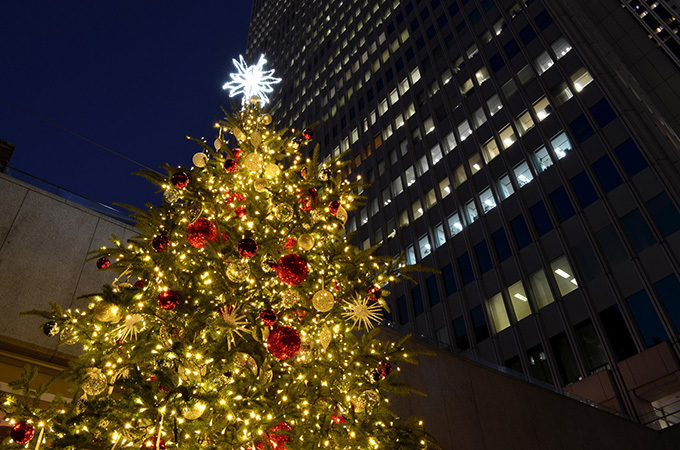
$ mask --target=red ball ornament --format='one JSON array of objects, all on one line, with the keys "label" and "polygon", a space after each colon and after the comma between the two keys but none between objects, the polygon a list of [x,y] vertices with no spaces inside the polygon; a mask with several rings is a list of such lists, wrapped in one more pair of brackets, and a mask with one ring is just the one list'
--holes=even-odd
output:
[{"label": "red ball ornament", "polygon": [[174,291],[169,289],[162,292],[158,295],[157,301],[160,307],[165,310],[172,310],[179,304],[180,300],[179,295]]},{"label": "red ball ornament", "polygon": [[97,260],[96,265],[99,270],[104,269],[110,267],[111,263],[109,259],[106,257],[102,257]]},{"label": "red ball ornament", "polygon": [[245,238],[240,241],[237,246],[238,247],[238,251],[241,257],[246,258],[254,257],[258,250],[258,245],[256,241],[250,238]]},{"label": "red ball ornament", "polygon": [[243,205],[236,207],[234,210],[235,215],[237,218],[242,220],[246,218],[246,206],[244,205]]},{"label": "red ball ornament", "polygon": [[18,423],[14,426],[10,432],[10,437],[16,442],[14,443],[23,444],[28,443],[33,437],[35,433],[35,429],[33,425],[25,420]]},{"label": "red ball ornament", "polygon": [[302,134],[305,139],[305,140],[309,140],[313,139],[314,135],[314,133],[312,129],[308,128],[303,130]]},{"label": "red ball ornament", "polygon": [[300,200],[300,209],[304,212],[308,212],[316,207],[318,202],[318,191],[314,188],[310,188],[306,195],[302,196]]},{"label": "red ball ornament", "polygon": [[377,378],[384,378],[388,376],[391,372],[392,371],[392,367],[390,363],[386,361],[383,361],[378,364],[377,368],[374,372],[374,377],[375,379],[377,374]]},{"label": "red ball ornament", "polygon": [[381,298],[382,294],[381,288],[376,285],[370,286],[367,291],[369,301],[376,301]]},{"label": "red ball ornament", "polygon": [[145,287],[145,282],[142,280],[138,280],[134,283],[134,287],[136,288],[140,288],[140,289]]},{"label": "red ball ornament", "polygon": [[334,200],[330,202],[328,207],[330,214],[335,215],[336,215],[341,205],[339,200]]},{"label": "red ball ornament", "polygon": [[231,153],[236,161],[237,161],[241,158],[242,152],[243,151],[239,148],[235,148],[231,150]]},{"label": "red ball ornament", "polygon": [[307,167],[303,167],[300,172],[301,177],[304,179],[306,179],[309,175],[309,171]]},{"label": "red ball ornament", "polygon": [[276,269],[278,278],[284,283],[291,286],[298,285],[305,281],[309,271],[308,265],[305,259],[294,253],[282,257],[277,264]]},{"label": "red ball ornament", "polygon": [[229,173],[235,173],[238,168],[238,164],[236,160],[234,159],[227,159],[224,164],[224,166],[225,170]]},{"label": "red ball ornament", "polygon": [[170,240],[167,236],[163,235],[159,235],[153,238],[152,245],[153,249],[157,252],[161,252],[166,249],[169,248],[170,244]]},{"label": "red ball ornament", "polygon": [[171,182],[175,188],[180,189],[181,189],[187,186],[189,182],[189,177],[186,173],[182,172],[178,172],[171,176]]},{"label": "red ball ornament", "polygon": [[285,244],[284,243],[284,248],[293,248],[297,243],[296,239],[292,238],[288,238]]},{"label": "red ball ornament", "polygon": [[282,325],[274,328],[270,333],[267,342],[270,353],[277,358],[281,360],[286,360],[292,358],[299,352],[301,344],[300,336],[297,330],[288,326]]},{"label": "red ball ornament", "polygon": [[331,417],[332,422],[339,424],[342,424],[346,422],[347,420],[343,415],[335,414],[334,413]]},{"label": "red ball ornament", "polygon": [[268,308],[263,310],[259,313],[259,317],[263,324],[263,325],[268,326],[273,326],[277,321],[277,317],[276,312],[272,309]]},{"label": "red ball ornament", "polygon": [[[166,445],[163,439],[158,439],[157,434],[145,439],[140,449],[143,450],[166,450]],[[156,444],[158,440],[158,446]]]},{"label": "red ball ornament", "polygon": [[205,244],[206,240],[213,242],[215,242],[218,237],[216,225],[206,218],[200,218],[187,226],[187,239],[192,246],[196,248],[203,248]]}]

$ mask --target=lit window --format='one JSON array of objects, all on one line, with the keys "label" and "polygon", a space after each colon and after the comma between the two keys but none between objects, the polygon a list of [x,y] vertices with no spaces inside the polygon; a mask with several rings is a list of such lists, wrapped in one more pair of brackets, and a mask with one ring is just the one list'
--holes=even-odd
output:
[{"label": "lit window", "polygon": [[487,303],[494,327],[496,333],[497,333],[509,327],[510,323],[505,306],[503,300],[502,295],[499,293],[489,299]]},{"label": "lit window", "polygon": [[556,105],[561,105],[565,103],[565,102],[573,97],[573,94],[567,84],[563,82],[554,89],[553,92],[555,99]]},{"label": "lit window", "polygon": [[457,234],[463,230],[463,226],[460,220],[457,212],[449,216],[447,219],[450,235],[453,236]]},{"label": "lit window", "polygon": [[435,234],[435,246],[438,247],[446,243],[446,236],[444,231],[444,227],[442,223],[440,223],[435,226],[434,230]]},{"label": "lit window", "polygon": [[535,60],[535,64],[538,75],[540,75],[554,65],[554,63],[547,51],[543,51]]},{"label": "lit window", "polygon": [[499,135],[504,149],[506,149],[512,145],[516,141],[516,137],[513,130],[509,125],[500,131]]},{"label": "lit window", "polygon": [[412,265],[416,264],[415,250],[413,246],[414,245],[411,245],[407,247],[405,257],[406,255],[406,263],[410,265]]},{"label": "lit window", "polygon": [[589,73],[585,68],[581,68],[573,74],[570,77],[574,85],[574,89],[578,92],[582,91],[588,84],[594,80]]},{"label": "lit window", "polygon": [[489,72],[488,71],[486,67],[482,67],[480,70],[475,73],[475,77],[479,85],[480,85],[484,82],[490,78]]},{"label": "lit window", "polygon": [[413,103],[411,103],[406,107],[405,112],[406,119],[410,118],[415,112],[415,107]]},{"label": "lit window", "polygon": [[465,210],[467,215],[468,222],[471,223],[477,220],[478,216],[477,209],[473,199],[469,201],[468,201],[465,206]]},{"label": "lit window", "polygon": [[416,66],[411,72],[411,79],[413,84],[414,84],[421,79],[420,73],[419,70]]},{"label": "lit window", "polygon": [[448,153],[456,147],[457,145],[454,134],[455,133],[451,132],[446,136],[445,141],[445,152]]},{"label": "lit window", "polygon": [[473,114],[473,123],[475,127],[476,129],[487,121],[487,118],[483,108],[479,107]]},{"label": "lit window", "polygon": [[450,194],[451,192],[450,182],[448,177],[445,178],[439,182],[439,186],[440,194],[441,198],[444,198]]},{"label": "lit window", "polygon": [[433,117],[427,117],[424,122],[423,124],[425,129],[425,133],[428,134],[435,130],[434,122],[432,118]]},{"label": "lit window", "polygon": [[470,170],[473,175],[479,171],[482,167],[482,161],[481,157],[477,152],[469,157],[468,161],[470,168]]},{"label": "lit window", "polygon": [[495,94],[487,100],[487,105],[489,109],[490,115],[492,116],[497,112],[503,108],[499,95]]},{"label": "lit window", "polygon": [[552,108],[547,98],[544,96],[536,102],[533,105],[534,110],[539,121],[543,120],[552,112]]},{"label": "lit window", "polygon": [[437,203],[435,190],[431,189],[426,195],[426,205],[428,209],[429,209]]},{"label": "lit window", "polygon": [[414,220],[416,220],[422,216],[424,212],[420,198],[412,203],[412,207],[411,207]]},{"label": "lit window", "polygon": [[415,183],[416,180],[414,168],[413,167],[409,167],[406,171],[405,173],[406,177],[406,183],[407,187],[408,187]]},{"label": "lit window", "polygon": [[424,258],[428,256],[431,252],[431,247],[428,236],[424,235],[419,238],[418,243],[421,258]]},{"label": "lit window", "polygon": [[[386,128],[384,128],[382,134],[383,136],[382,140],[387,140],[393,133],[392,124],[390,123],[388,123]],[[378,145],[376,145],[376,148],[380,146]]]},{"label": "lit window", "polygon": [[569,52],[572,48],[565,38],[561,37],[555,41],[551,46],[552,50],[556,53],[555,54],[558,60]]},{"label": "lit window", "polygon": [[430,150],[431,160],[432,158],[432,164],[435,165],[443,158],[440,145],[439,144],[435,144]]},{"label": "lit window", "polygon": [[473,45],[467,49],[466,52],[468,59],[472,59],[479,51],[477,47],[474,45]]},{"label": "lit window", "polygon": [[402,181],[401,177],[398,177],[392,181],[392,188],[395,197],[402,193],[403,192],[403,188]]},{"label": "lit window", "polygon": [[484,162],[488,163],[497,156],[499,155],[500,151],[497,144],[495,139],[492,138],[484,144],[482,148],[482,153],[484,157]]},{"label": "lit window", "polygon": [[373,216],[379,212],[378,200],[377,198],[373,198],[369,206],[369,210],[370,216]]},{"label": "lit window", "polygon": [[382,196],[383,206],[386,206],[391,203],[391,198],[389,188],[385,188],[382,192]]},{"label": "lit window", "polygon": [[399,99],[399,95],[396,88],[390,93],[390,102],[393,106]]},{"label": "lit window", "polygon": [[534,164],[537,172],[540,173],[544,171],[548,168],[553,164],[552,160],[545,146],[541,146],[536,150],[533,153]]},{"label": "lit window", "polygon": [[520,115],[518,119],[521,129],[523,132],[527,132],[529,130],[534,127],[534,123],[529,111],[525,111],[524,113]]},{"label": "lit window", "polygon": [[526,161],[522,161],[522,162],[515,166],[514,171],[519,187],[521,187],[529,183],[533,180],[533,177]]},{"label": "lit window", "polygon": [[467,179],[464,166],[465,165],[461,164],[454,171],[454,183],[456,187],[457,187],[464,183]]},{"label": "lit window", "polygon": [[398,129],[405,124],[405,122],[402,114],[400,113],[395,116],[395,125],[396,129]]},{"label": "lit window", "polygon": [[500,20],[496,22],[493,26],[494,31],[497,36],[500,35],[504,27],[505,23],[504,19],[501,18]]},{"label": "lit window", "polygon": [[506,173],[498,179],[498,186],[500,194],[503,199],[507,198],[514,193],[514,189],[513,189],[509,175]]},{"label": "lit window", "polygon": [[531,308],[525,291],[521,280],[512,285],[508,288],[508,292],[515,314],[516,318],[518,321],[530,315],[531,315]]},{"label": "lit window", "polygon": [[357,142],[359,137],[358,136],[358,130],[359,129],[355,128],[352,130],[351,137],[351,143],[353,144]]},{"label": "lit window", "polygon": [[360,217],[361,225],[363,225],[367,223],[368,221],[368,215],[367,210],[365,207],[361,209],[360,213]]},{"label": "lit window", "polygon": [[568,262],[566,256],[562,256],[550,262],[554,278],[560,292],[563,296],[578,288],[578,284],[573,271]]},{"label": "lit window", "polygon": [[450,70],[448,69],[446,69],[441,75],[442,81],[445,86],[452,78],[452,75]]},{"label": "lit window", "polygon": [[388,107],[387,100],[385,99],[384,101],[383,99],[379,105],[379,111],[380,115],[383,115],[386,111],[387,113]]},{"label": "lit window", "polygon": [[472,130],[467,120],[465,120],[459,124],[458,125],[458,131],[460,136],[460,140],[463,141],[472,134]]},{"label": "lit window", "polygon": [[551,139],[551,144],[559,160],[566,156],[567,152],[572,151],[572,146],[565,132],[561,132]]},{"label": "lit window", "polygon": [[408,79],[406,78],[405,78],[400,82],[399,87],[399,92],[402,96],[403,95],[408,91],[409,87]]},{"label": "lit window", "polygon": [[483,212],[486,213],[497,206],[490,188],[487,188],[479,194],[480,202],[483,208]]},{"label": "lit window", "polygon": [[399,228],[403,228],[407,227],[410,223],[407,210],[404,210],[400,212],[399,217]]},{"label": "lit window", "polygon": [[472,80],[473,79],[468,79],[463,83],[461,84],[460,89],[461,93],[464,95],[468,93],[474,86]]},{"label": "lit window", "polygon": [[554,301],[545,272],[539,269],[539,270],[530,275],[530,281],[533,297],[536,301],[538,308],[543,308]]}]

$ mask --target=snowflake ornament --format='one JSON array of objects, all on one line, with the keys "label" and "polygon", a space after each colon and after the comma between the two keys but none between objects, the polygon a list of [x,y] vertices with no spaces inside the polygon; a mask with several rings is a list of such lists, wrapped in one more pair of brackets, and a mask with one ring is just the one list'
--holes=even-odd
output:
[{"label": "snowflake ornament", "polygon": [[228,350],[231,350],[232,345],[235,345],[236,336],[241,337],[243,332],[247,333],[249,331],[245,328],[248,324],[248,321],[242,315],[238,314],[237,309],[234,305],[229,304],[222,307],[218,310],[218,314],[222,317],[227,327],[225,332]]},{"label": "snowflake ornament", "polygon": [[263,105],[269,101],[267,94],[273,92],[273,84],[279,83],[282,79],[273,77],[274,69],[266,70],[262,67],[268,62],[262,54],[257,64],[250,66],[247,65],[241,54],[238,61],[234,59],[232,60],[238,71],[230,74],[231,80],[223,85],[223,89],[229,89],[229,96],[232,97],[243,94],[243,105],[253,96],[259,97]]},{"label": "snowflake ornament", "polygon": [[345,302],[345,309],[342,315],[348,320],[352,320],[352,327],[354,327],[358,324],[363,325],[368,330],[372,329],[374,326],[373,322],[376,322],[380,320],[382,307],[379,303],[368,304],[368,300],[365,298],[359,298],[359,296],[353,296],[350,301]]},{"label": "snowflake ornament", "polygon": [[131,314],[133,315],[128,315],[122,325],[113,330],[118,334],[118,339],[125,340],[129,338],[137,339],[137,335],[144,325],[144,321],[143,317],[139,314]]}]

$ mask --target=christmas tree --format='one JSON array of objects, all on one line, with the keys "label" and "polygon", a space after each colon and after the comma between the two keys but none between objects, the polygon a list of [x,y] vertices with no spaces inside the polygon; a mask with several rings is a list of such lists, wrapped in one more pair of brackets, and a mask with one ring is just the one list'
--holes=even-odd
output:
[{"label": "christmas tree", "polygon": [[[387,286],[408,273],[401,259],[375,256],[375,248],[360,250],[349,243],[344,227],[349,211],[359,206],[358,185],[344,178],[346,163],[331,157],[320,163],[318,146],[312,150],[313,131],[310,127],[297,134],[273,128],[271,115],[260,108],[267,96],[250,97],[252,87],[241,91],[248,98],[240,111],[217,124],[219,134],[212,147],[201,141],[191,169],[166,167],[167,176],[151,171],[141,173],[164,191],[162,205],[133,210],[139,234],[125,242],[113,236],[112,246],[98,250],[93,256],[98,268],[115,272],[116,278],[99,293],[82,298],[82,308],[63,310],[54,303],[50,312],[34,312],[46,318],[45,334],[59,336],[62,344],[81,344],[83,351],[64,374],[74,385],[73,398],[41,408],[37,399],[45,388],[30,387],[31,369],[14,386],[20,394],[6,398],[1,408],[14,425],[6,448],[70,448],[227,449],[303,449],[432,448],[437,446],[416,420],[401,422],[390,409],[388,394],[406,394],[414,390],[398,382],[399,364],[417,362],[406,349],[407,337],[395,343],[378,339],[378,324],[387,308]],[[236,78],[236,88],[246,86]]]}]

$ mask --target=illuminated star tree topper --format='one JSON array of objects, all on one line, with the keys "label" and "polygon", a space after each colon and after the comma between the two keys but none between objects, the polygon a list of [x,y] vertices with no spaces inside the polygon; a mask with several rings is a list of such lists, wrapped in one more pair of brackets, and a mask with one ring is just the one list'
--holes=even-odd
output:
[{"label": "illuminated star tree topper", "polygon": [[268,62],[262,54],[257,64],[250,66],[247,65],[241,54],[238,61],[234,59],[232,60],[238,71],[230,74],[231,80],[223,85],[223,89],[229,89],[229,96],[232,97],[243,94],[243,104],[253,96],[259,97],[264,105],[269,101],[267,94],[273,92],[273,85],[280,82],[282,79],[273,77],[274,69],[268,70],[264,70],[264,65]]}]

